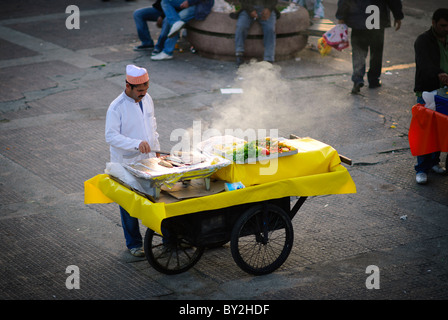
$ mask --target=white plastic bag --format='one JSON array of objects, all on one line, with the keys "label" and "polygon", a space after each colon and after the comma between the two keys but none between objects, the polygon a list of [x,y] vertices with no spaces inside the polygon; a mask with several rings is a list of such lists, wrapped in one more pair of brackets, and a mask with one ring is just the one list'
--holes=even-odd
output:
[{"label": "white plastic bag", "polygon": [[348,47],[349,47],[348,33],[348,29],[347,25],[343,24],[337,24],[331,29],[325,33],[324,33],[323,37],[328,45],[340,51]]},{"label": "white plastic bag", "polygon": [[214,7],[213,5],[212,10],[213,12],[217,12],[228,13],[235,12],[235,8],[234,5],[231,4],[224,0],[215,0],[214,3]]},{"label": "white plastic bag", "polygon": [[105,173],[115,177],[122,181],[131,187],[141,192],[145,192],[144,188],[143,188],[134,176],[130,173],[119,163],[108,162],[104,171]]},{"label": "white plastic bag", "polygon": [[434,98],[437,93],[437,90],[435,90],[431,92],[424,91],[422,94],[422,97],[425,102],[425,107],[431,109],[431,110],[435,110],[436,109],[435,102],[435,98]]}]

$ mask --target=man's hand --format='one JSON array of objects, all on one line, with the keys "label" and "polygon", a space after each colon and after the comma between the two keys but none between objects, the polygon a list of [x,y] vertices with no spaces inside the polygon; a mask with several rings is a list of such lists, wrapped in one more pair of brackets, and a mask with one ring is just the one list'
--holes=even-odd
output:
[{"label": "man's hand", "polygon": [[138,149],[139,149],[140,152],[146,154],[150,152],[151,150],[149,143],[146,141],[142,141],[139,145]]},{"label": "man's hand", "polygon": [[160,15],[160,17],[158,17],[156,24],[157,27],[160,28],[162,27],[163,23],[163,19]]},{"label": "man's hand", "polygon": [[400,29],[401,25],[401,20],[394,20],[394,23],[395,31],[398,31]]},{"label": "man's hand", "polygon": [[442,73],[438,74],[438,77],[440,81],[443,84],[441,85],[445,85],[448,86],[448,74],[446,73]]},{"label": "man's hand", "polygon": [[268,20],[271,14],[271,12],[268,8],[264,8],[261,14],[261,20]]},{"label": "man's hand", "polygon": [[187,0],[185,1],[180,4],[180,8],[183,9],[190,7],[189,6],[189,4]]},{"label": "man's hand", "polygon": [[250,17],[254,19],[257,19],[258,16],[256,10],[254,10],[250,12]]}]

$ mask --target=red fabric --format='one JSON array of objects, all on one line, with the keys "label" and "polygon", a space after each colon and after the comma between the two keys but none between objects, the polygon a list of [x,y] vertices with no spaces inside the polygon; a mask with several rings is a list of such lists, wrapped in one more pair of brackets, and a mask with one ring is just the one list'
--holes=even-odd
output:
[{"label": "red fabric", "polygon": [[427,108],[424,105],[418,104],[412,107],[412,117],[408,137],[412,155],[416,156],[423,155],[438,151],[448,152],[448,116]]}]

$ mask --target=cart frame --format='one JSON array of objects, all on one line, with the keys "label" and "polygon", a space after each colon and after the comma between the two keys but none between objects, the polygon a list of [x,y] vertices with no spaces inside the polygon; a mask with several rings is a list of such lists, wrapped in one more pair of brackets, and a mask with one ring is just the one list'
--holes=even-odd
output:
[{"label": "cart frame", "polygon": [[219,209],[199,212],[165,219],[162,224],[163,236],[148,228],[145,235],[144,246],[146,257],[150,265],[160,272],[167,274],[178,274],[186,271],[195,265],[200,259],[205,249],[222,245],[230,241],[231,253],[236,264],[243,270],[254,275],[263,275],[273,272],[285,262],[293,246],[293,229],[291,221],[308,197],[300,197],[291,209],[291,197],[284,197],[279,199],[272,199],[259,202],[242,204]]}]

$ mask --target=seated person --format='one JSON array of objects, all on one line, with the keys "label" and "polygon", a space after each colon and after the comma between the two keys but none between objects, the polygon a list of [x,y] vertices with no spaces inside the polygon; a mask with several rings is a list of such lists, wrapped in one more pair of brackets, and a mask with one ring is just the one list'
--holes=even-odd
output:
[{"label": "seated person", "polygon": [[162,30],[158,42],[154,51],[156,54],[151,57],[151,60],[157,61],[164,60],[168,60],[173,58],[173,52],[177,41],[179,37],[179,32],[185,23],[193,19],[200,20],[204,20],[210,12],[214,4],[214,0],[162,0],[162,8],[165,14],[165,18],[162,26]]},{"label": "seated person", "polygon": [[293,0],[293,2],[298,4],[298,5],[303,7],[307,9],[309,13],[310,16],[313,20],[322,19],[324,18],[324,7],[322,3],[322,0]]},{"label": "seated person", "polygon": [[241,0],[241,9],[237,14],[237,21],[235,35],[235,46],[236,62],[238,66],[244,62],[243,58],[244,54],[244,44],[250,28],[255,21],[261,24],[263,32],[264,60],[272,63],[275,59],[275,53],[276,37],[275,28],[278,11],[276,10],[277,0]]},{"label": "seated person", "polygon": [[138,36],[141,42],[141,45],[135,47],[134,50],[137,51],[143,51],[150,50],[154,48],[154,42],[150,34],[147,23],[149,21],[155,21],[158,27],[162,27],[162,23],[165,16],[162,9],[161,4],[161,0],[157,0],[151,7],[147,7],[138,9],[133,13],[133,17],[135,22]]}]

